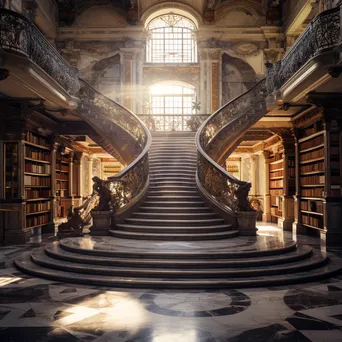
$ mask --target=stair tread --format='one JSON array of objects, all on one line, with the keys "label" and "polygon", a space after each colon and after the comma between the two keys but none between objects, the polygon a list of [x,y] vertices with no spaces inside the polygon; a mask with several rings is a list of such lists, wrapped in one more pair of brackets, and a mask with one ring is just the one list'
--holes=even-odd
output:
[{"label": "stair tread", "polygon": [[305,257],[311,255],[312,251],[312,248],[307,246],[301,247],[293,251],[278,255],[265,256],[261,256],[250,258],[231,258],[227,259],[221,258],[213,258],[209,259],[202,258],[190,259],[184,256],[184,259],[172,259],[153,258],[152,256],[149,258],[142,258],[138,256],[137,257],[130,255],[130,257],[112,256],[97,256],[95,259],[92,255],[80,254],[67,251],[61,248],[58,242],[54,242],[45,246],[45,250],[49,255],[66,260],[69,258],[76,261],[82,261],[90,264],[113,263],[121,262],[124,263],[126,262],[139,265],[144,265],[148,263],[152,263],[156,265],[168,265],[173,267],[181,265],[185,266],[198,265],[203,264],[209,267],[224,265],[228,264],[235,267],[242,265],[256,265],[261,263],[264,265],[271,263],[281,264],[293,259]]},{"label": "stair tread", "polygon": [[133,218],[132,217],[124,219],[129,222],[134,221],[134,222],[137,221],[145,223],[151,222],[158,223],[156,222],[173,223],[193,223],[204,222],[208,223],[217,222],[221,222],[224,220],[221,218],[208,219],[190,220],[184,220],[178,219],[180,220],[175,219],[173,220],[167,219],[169,220],[163,219],[153,219]]},{"label": "stair tread", "polygon": [[223,279],[218,280],[212,279],[205,279],[197,278],[192,280],[186,279],[178,279],[152,278],[122,277],[102,275],[93,275],[77,273],[45,268],[34,263],[29,258],[29,253],[23,253],[15,262],[16,266],[21,270],[25,271],[31,274],[40,276],[54,280],[91,285],[117,286],[154,288],[158,287],[165,288],[209,288],[223,288],[234,287],[232,288],[245,287],[288,284],[290,282],[298,282],[315,280],[336,274],[341,271],[341,266],[336,263],[332,263],[307,272],[301,272],[290,274],[261,277],[255,278],[247,277]]},{"label": "stair tread", "polygon": [[314,252],[310,258],[302,260],[291,262],[285,265],[263,266],[254,266],[239,268],[226,267],[220,268],[219,272],[215,269],[187,269],[189,270],[173,268],[165,269],[160,269],[148,267],[142,267],[138,268],[130,266],[128,267],[124,267],[109,265],[92,265],[91,269],[88,264],[83,262],[77,263],[69,261],[62,261],[45,254],[44,248],[38,248],[32,252],[31,257],[35,262],[41,265],[50,267],[55,265],[64,270],[67,268],[71,271],[78,269],[82,271],[82,273],[91,274],[96,272],[109,273],[121,272],[122,273],[132,273],[136,276],[139,274],[149,277],[154,275],[161,276],[177,276],[181,277],[194,275],[201,276],[201,278],[208,276],[214,276],[217,278],[237,276],[257,276],[259,277],[262,272],[267,274],[279,272],[286,273],[284,272],[295,271],[304,267],[322,265],[322,263],[327,262],[328,258],[317,252]]},{"label": "stair tread", "polygon": [[142,229],[146,228],[158,230],[159,229],[167,229],[171,230],[173,229],[177,230],[186,229],[197,229],[201,230],[208,229],[208,230],[218,228],[224,228],[228,229],[228,230],[232,228],[232,225],[225,224],[221,224],[210,226],[197,226],[199,227],[193,226],[181,226],[177,227],[161,226],[153,226],[137,225],[126,223],[121,223],[117,224],[118,229],[119,228],[124,227],[129,228],[133,228]]}]

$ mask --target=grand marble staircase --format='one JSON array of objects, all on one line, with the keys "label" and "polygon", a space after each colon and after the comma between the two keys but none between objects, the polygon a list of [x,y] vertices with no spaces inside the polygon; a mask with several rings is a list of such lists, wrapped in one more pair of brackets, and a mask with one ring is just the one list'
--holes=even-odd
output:
[{"label": "grand marble staircase", "polygon": [[195,134],[191,132],[162,132],[153,135],[153,141],[149,153],[150,177],[150,185],[146,200],[142,207],[123,223],[117,225],[117,229],[109,232],[112,236],[123,238],[157,240],[167,241],[172,240],[180,240],[184,241],[224,239],[237,236],[239,232],[228,224],[205,204],[199,195],[195,180],[197,154],[195,144]]},{"label": "grand marble staircase", "polygon": [[254,237],[238,237],[238,230],[227,223],[210,209],[200,197],[195,182],[196,152],[193,133],[161,133],[154,136],[150,152],[150,187],[145,201],[140,208],[124,221],[110,231],[111,236],[99,237],[68,238],[53,242],[22,255],[16,262],[16,266],[21,270],[37,276],[60,281],[93,285],[128,287],[163,288],[233,288],[280,285],[318,280],[334,275],[340,271],[341,265],[338,259],[332,258],[309,246],[299,246],[284,232],[265,231]]}]

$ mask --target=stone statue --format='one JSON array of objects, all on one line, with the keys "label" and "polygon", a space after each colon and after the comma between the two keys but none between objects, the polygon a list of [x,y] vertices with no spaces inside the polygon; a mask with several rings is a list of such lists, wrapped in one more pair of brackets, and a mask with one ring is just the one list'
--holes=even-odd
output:
[{"label": "stone statue", "polygon": [[109,203],[111,200],[111,193],[104,183],[105,182],[98,177],[96,176],[92,178],[93,182],[94,182],[93,189],[99,196],[99,204],[93,209],[96,211],[110,211],[110,207]]},{"label": "stone statue", "polygon": [[253,207],[252,209],[248,198],[248,194],[249,192],[251,187],[251,183],[247,183],[243,185],[241,185],[239,186],[235,193],[237,200],[238,210],[241,211],[254,211]]},{"label": "stone statue", "polygon": [[65,237],[69,237],[82,236],[82,232],[84,224],[84,222],[82,218],[81,217],[80,212],[78,208],[74,208],[74,210],[73,211],[71,206],[68,211],[68,221],[59,225],[58,228],[57,237],[60,238]]}]

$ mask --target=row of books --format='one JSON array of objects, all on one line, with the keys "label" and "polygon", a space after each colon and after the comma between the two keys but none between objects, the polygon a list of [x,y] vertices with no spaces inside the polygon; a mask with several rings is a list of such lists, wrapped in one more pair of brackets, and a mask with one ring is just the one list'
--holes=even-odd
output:
[{"label": "row of books", "polygon": [[283,160],[279,160],[279,162],[272,164],[270,164],[270,171],[278,169],[283,168]]},{"label": "row of books", "polygon": [[315,133],[322,131],[323,127],[323,122],[321,121],[317,121],[317,122],[301,130],[302,137],[307,137]]},{"label": "row of books", "polygon": [[308,176],[301,176],[300,180],[300,184],[303,185],[310,185],[315,184],[313,185],[320,184],[324,185],[325,181],[325,176],[323,175],[312,175]]},{"label": "row of books", "polygon": [[283,179],[279,179],[281,180],[270,180],[270,188],[283,188]]},{"label": "row of books", "polygon": [[37,173],[42,174],[51,174],[51,165],[49,164],[38,164],[40,165],[29,163],[25,163],[25,172]]},{"label": "row of books", "polygon": [[301,195],[304,197],[323,197],[324,195],[324,188],[322,187],[318,187],[316,188],[302,188],[301,191]]},{"label": "row of books", "polygon": [[300,166],[300,171],[301,173],[305,173],[319,171],[323,171],[324,169],[324,161],[318,161],[311,164],[307,164],[303,165]]},{"label": "row of books", "polygon": [[43,177],[26,175],[24,177],[25,186],[51,186],[51,181],[50,177]]},{"label": "row of books", "polygon": [[58,197],[68,197],[69,195],[68,190],[66,189],[62,189],[64,190],[58,190],[58,193],[55,195]]},{"label": "row of books", "polygon": [[28,158],[30,158],[43,161],[51,162],[51,154],[50,152],[46,152],[30,146],[25,146],[25,156]]},{"label": "row of books", "polygon": [[300,144],[300,148],[301,150],[305,150],[316,146],[324,143],[324,137],[323,135],[319,135],[319,136],[313,138],[309,140],[305,141]]},{"label": "row of books", "polygon": [[324,157],[324,147],[320,148],[320,149],[304,153],[300,155],[300,160],[301,162],[322,157]]},{"label": "row of books", "polygon": [[51,210],[51,201],[47,201],[45,202],[40,202],[28,203],[26,206],[26,211],[27,213],[31,213],[43,211],[47,211]]},{"label": "row of books", "polygon": [[300,202],[300,206],[301,210],[313,212],[319,213],[323,213],[323,203],[322,201],[306,200],[307,201],[302,201]]},{"label": "row of books", "polygon": [[302,213],[302,223],[305,224],[316,227],[322,229],[323,227],[323,217],[318,216],[314,216],[308,215],[304,213]]},{"label": "row of books", "polygon": [[270,195],[273,196],[282,196],[283,194],[283,190],[281,189],[270,189]]},{"label": "row of books", "polygon": [[70,179],[68,178],[68,174],[63,173],[59,174],[61,173],[57,173],[56,176],[56,180],[66,180]]},{"label": "row of books", "polygon": [[289,167],[288,170],[288,177],[295,177],[295,168],[293,167]]},{"label": "row of books", "polygon": [[65,164],[60,164],[62,165],[57,165],[56,171],[69,171],[69,166]]},{"label": "row of books", "polygon": [[29,142],[46,147],[49,147],[49,145],[46,138],[40,136],[33,133],[29,131],[26,134],[26,140]]},{"label": "row of books", "polygon": [[278,170],[280,171],[274,171],[270,173],[270,178],[277,177],[282,177],[283,175],[283,170]]},{"label": "row of books", "polygon": [[30,227],[47,224],[48,223],[50,222],[50,214],[48,213],[37,216],[27,216],[26,219],[26,227]]},{"label": "row of books", "polygon": [[27,188],[26,190],[25,188],[25,198],[28,199],[45,198],[49,198],[53,195],[52,194],[50,189],[31,189]]}]

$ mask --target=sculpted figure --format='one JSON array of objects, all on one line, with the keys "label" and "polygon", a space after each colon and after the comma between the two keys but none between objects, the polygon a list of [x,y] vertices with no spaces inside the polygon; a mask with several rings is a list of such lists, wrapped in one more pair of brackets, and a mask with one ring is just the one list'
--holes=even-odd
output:
[{"label": "sculpted figure", "polygon": [[93,189],[99,196],[99,202],[98,206],[93,209],[96,211],[110,211],[110,207],[109,203],[111,200],[111,194],[109,189],[105,186],[104,181],[99,178],[99,177],[96,176],[92,178],[93,182],[94,182]]},{"label": "sculpted figure", "polygon": [[62,238],[62,237],[75,236],[81,236],[84,224],[83,220],[82,219],[78,208],[74,208],[74,210],[70,209],[69,208],[68,217],[68,222],[63,223],[58,226],[58,228],[57,237]]},{"label": "sculpted figure", "polygon": [[243,211],[253,211],[253,210],[250,205],[250,203],[248,199],[248,194],[251,187],[251,185],[250,183],[246,183],[246,184],[242,186],[240,185],[236,191],[235,195],[236,195],[238,206],[238,210]]}]

